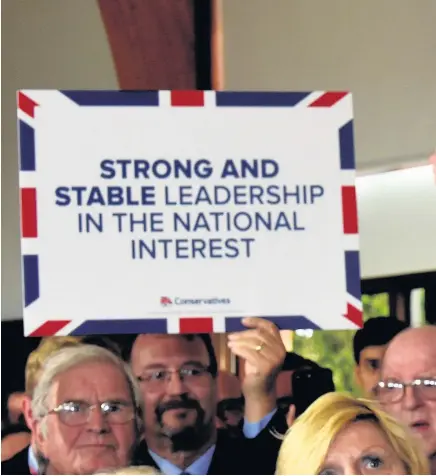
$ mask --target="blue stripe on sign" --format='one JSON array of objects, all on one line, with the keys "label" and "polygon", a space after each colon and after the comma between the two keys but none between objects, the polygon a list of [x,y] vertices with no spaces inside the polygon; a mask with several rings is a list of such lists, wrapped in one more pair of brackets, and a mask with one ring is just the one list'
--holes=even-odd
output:
[{"label": "blue stripe on sign", "polygon": [[355,169],[354,137],[353,128],[353,121],[351,120],[339,129],[339,137],[340,155],[341,169],[346,170],[351,170]]},{"label": "blue stripe on sign", "polygon": [[39,279],[38,256],[36,255],[24,255],[23,258],[24,289],[24,303],[25,307],[29,306],[32,303],[39,298]]},{"label": "blue stripe on sign", "polygon": [[278,107],[287,107],[294,106],[310,94],[309,92],[235,92],[226,91],[222,92],[216,92],[216,106],[241,106]]},{"label": "blue stripe on sign", "polygon": [[154,333],[167,333],[167,320],[163,318],[151,319],[118,319],[96,320],[87,320],[71,332],[70,335],[88,335],[111,334],[131,334]]},{"label": "blue stripe on sign", "polygon": [[62,90],[64,91],[59,91],[80,106],[158,106],[159,102],[158,91],[82,91]]},{"label": "blue stripe on sign", "polygon": [[[305,329],[312,329],[316,330],[321,328],[320,327],[305,317],[303,316],[258,316],[275,323],[279,329],[283,330],[288,329],[288,330]],[[247,330],[247,328],[242,323],[242,317],[226,317],[225,324],[226,332],[232,332],[236,331]]]},{"label": "blue stripe on sign", "polygon": [[35,136],[34,129],[23,121],[19,119],[19,133],[20,155],[20,171],[35,171],[36,167],[35,154]]},{"label": "blue stripe on sign", "polygon": [[346,278],[347,292],[357,299],[361,300],[361,282],[360,275],[359,252],[357,251],[346,251],[345,254],[346,274]]}]

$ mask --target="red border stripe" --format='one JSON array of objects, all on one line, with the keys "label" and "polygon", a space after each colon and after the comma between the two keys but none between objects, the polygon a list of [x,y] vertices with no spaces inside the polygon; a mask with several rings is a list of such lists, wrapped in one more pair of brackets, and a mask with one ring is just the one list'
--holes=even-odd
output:
[{"label": "red border stripe", "polygon": [[171,106],[194,106],[198,107],[200,106],[204,106],[204,91],[189,90],[187,91],[171,91]]},{"label": "red border stripe", "polygon": [[37,217],[36,188],[21,188],[21,214],[22,236],[24,238],[35,238],[38,236]]},{"label": "red border stripe", "polygon": [[342,186],[342,197],[343,219],[343,224],[344,234],[354,234],[358,233],[358,221],[357,210],[356,191],[354,186]]},{"label": "red border stripe", "polygon": [[360,328],[363,327],[363,312],[350,304],[351,303],[347,303],[347,313],[344,317],[353,323],[359,326]]},{"label": "red border stripe", "polygon": [[330,107],[337,103],[339,101],[349,93],[347,92],[327,92],[321,96],[309,105],[309,107]]},{"label": "red border stripe", "polygon": [[34,117],[34,113],[35,107],[39,105],[31,99],[22,93],[20,91],[18,94],[18,106],[22,111],[28,115],[33,118]]},{"label": "red border stripe", "polygon": [[41,337],[52,336],[72,321],[68,320],[51,320],[47,321],[31,333],[28,337]]},{"label": "red border stripe", "polygon": [[213,317],[197,317],[195,318],[180,318],[179,323],[179,327],[180,333],[213,333]]}]

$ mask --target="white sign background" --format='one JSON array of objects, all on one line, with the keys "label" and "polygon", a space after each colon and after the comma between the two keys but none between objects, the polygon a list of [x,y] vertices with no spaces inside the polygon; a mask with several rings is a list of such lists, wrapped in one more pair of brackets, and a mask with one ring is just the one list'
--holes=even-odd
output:
[{"label": "white sign background", "polygon": [[[80,107],[63,96],[35,109],[36,152],[37,169],[31,181],[37,190],[38,239],[35,243],[39,257],[40,298],[25,309],[26,329],[33,329],[48,319],[61,318],[79,322],[85,319],[124,319],[192,316],[305,316],[323,328],[343,328],[353,326],[342,317],[346,310],[346,291],[338,129],[351,118],[351,100],[348,96],[333,108],[253,107],[119,107]],[[214,185],[261,185],[285,185],[290,189],[304,185],[322,185],[325,194],[312,204],[297,204],[293,198],[288,205],[230,205],[164,206],[164,187],[168,186],[175,198],[179,186],[205,187],[212,190]],[[286,212],[292,224],[292,212],[297,212],[299,224],[305,231],[235,231],[176,233],[171,229],[173,212],[196,214],[200,212]],[[250,257],[211,259],[142,258],[132,259],[131,240],[174,239],[205,239],[212,238],[254,238]],[[164,158],[168,161],[207,158],[215,170],[210,178],[122,179],[120,175],[111,180],[100,178],[100,161],[117,158],[155,160]],[[157,206],[55,206],[55,190],[61,186],[116,186],[137,188],[143,185],[152,185],[156,188]],[[279,175],[273,178],[220,179],[224,161],[232,157],[237,166],[241,159],[272,159],[280,165]],[[145,233],[138,228],[119,232],[113,213],[138,213],[164,213],[165,233]],[[103,214],[104,231],[91,230],[88,234],[78,232],[78,213]],[[175,305],[174,299],[230,299],[230,304],[200,305]],[[161,297],[169,297],[174,305],[162,307]]]}]

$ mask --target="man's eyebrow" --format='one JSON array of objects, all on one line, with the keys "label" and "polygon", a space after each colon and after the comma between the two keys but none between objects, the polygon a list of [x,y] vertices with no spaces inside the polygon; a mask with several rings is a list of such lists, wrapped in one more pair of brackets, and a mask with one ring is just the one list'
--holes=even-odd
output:
[{"label": "man's eyebrow", "polygon": [[182,364],[182,367],[189,365],[194,366],[205,367],[206,369],[209,365],[204,363],[200,361],[194,360],[189,360],[191,361],[187,361]]},{"label": "man's eyebrow", "polygon": [[89,404],[89,402],[80,398],[70,398],[66,397],[68,398],[64,398],[62,402],[61,402],[56,406],[58,406],[70,403],[85,404]]},{"label": "man's eyebrow", "polygon": [[[190,366],[208,367],[208,365],[200,361],[194,360],[189,360],[179,364],[181,365],[177,368],[182,368],[186,366]],[[170,368],[169,366],[163,363],[152,363],[148,365],[147,365],[142,368],[142,370],[166,369]]]},{"label": "man's eyebrow", "polygon": [[162,363],[151,363],[153,364],[149,364],[143,367],[142,366],[142,370],[148,370],[159,369],[166,368],[166,365]]}]

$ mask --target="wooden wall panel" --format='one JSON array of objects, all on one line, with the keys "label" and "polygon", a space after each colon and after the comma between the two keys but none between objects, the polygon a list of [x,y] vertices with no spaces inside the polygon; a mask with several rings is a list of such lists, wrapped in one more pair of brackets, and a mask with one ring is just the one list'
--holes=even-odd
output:
[{"label": "wooden wall panel", "polygon": [[195,4],[193,0],[98,0],[99,5],[112,53],[120,88],[129,90],[148,89],[196,89],[196,75]]}]

